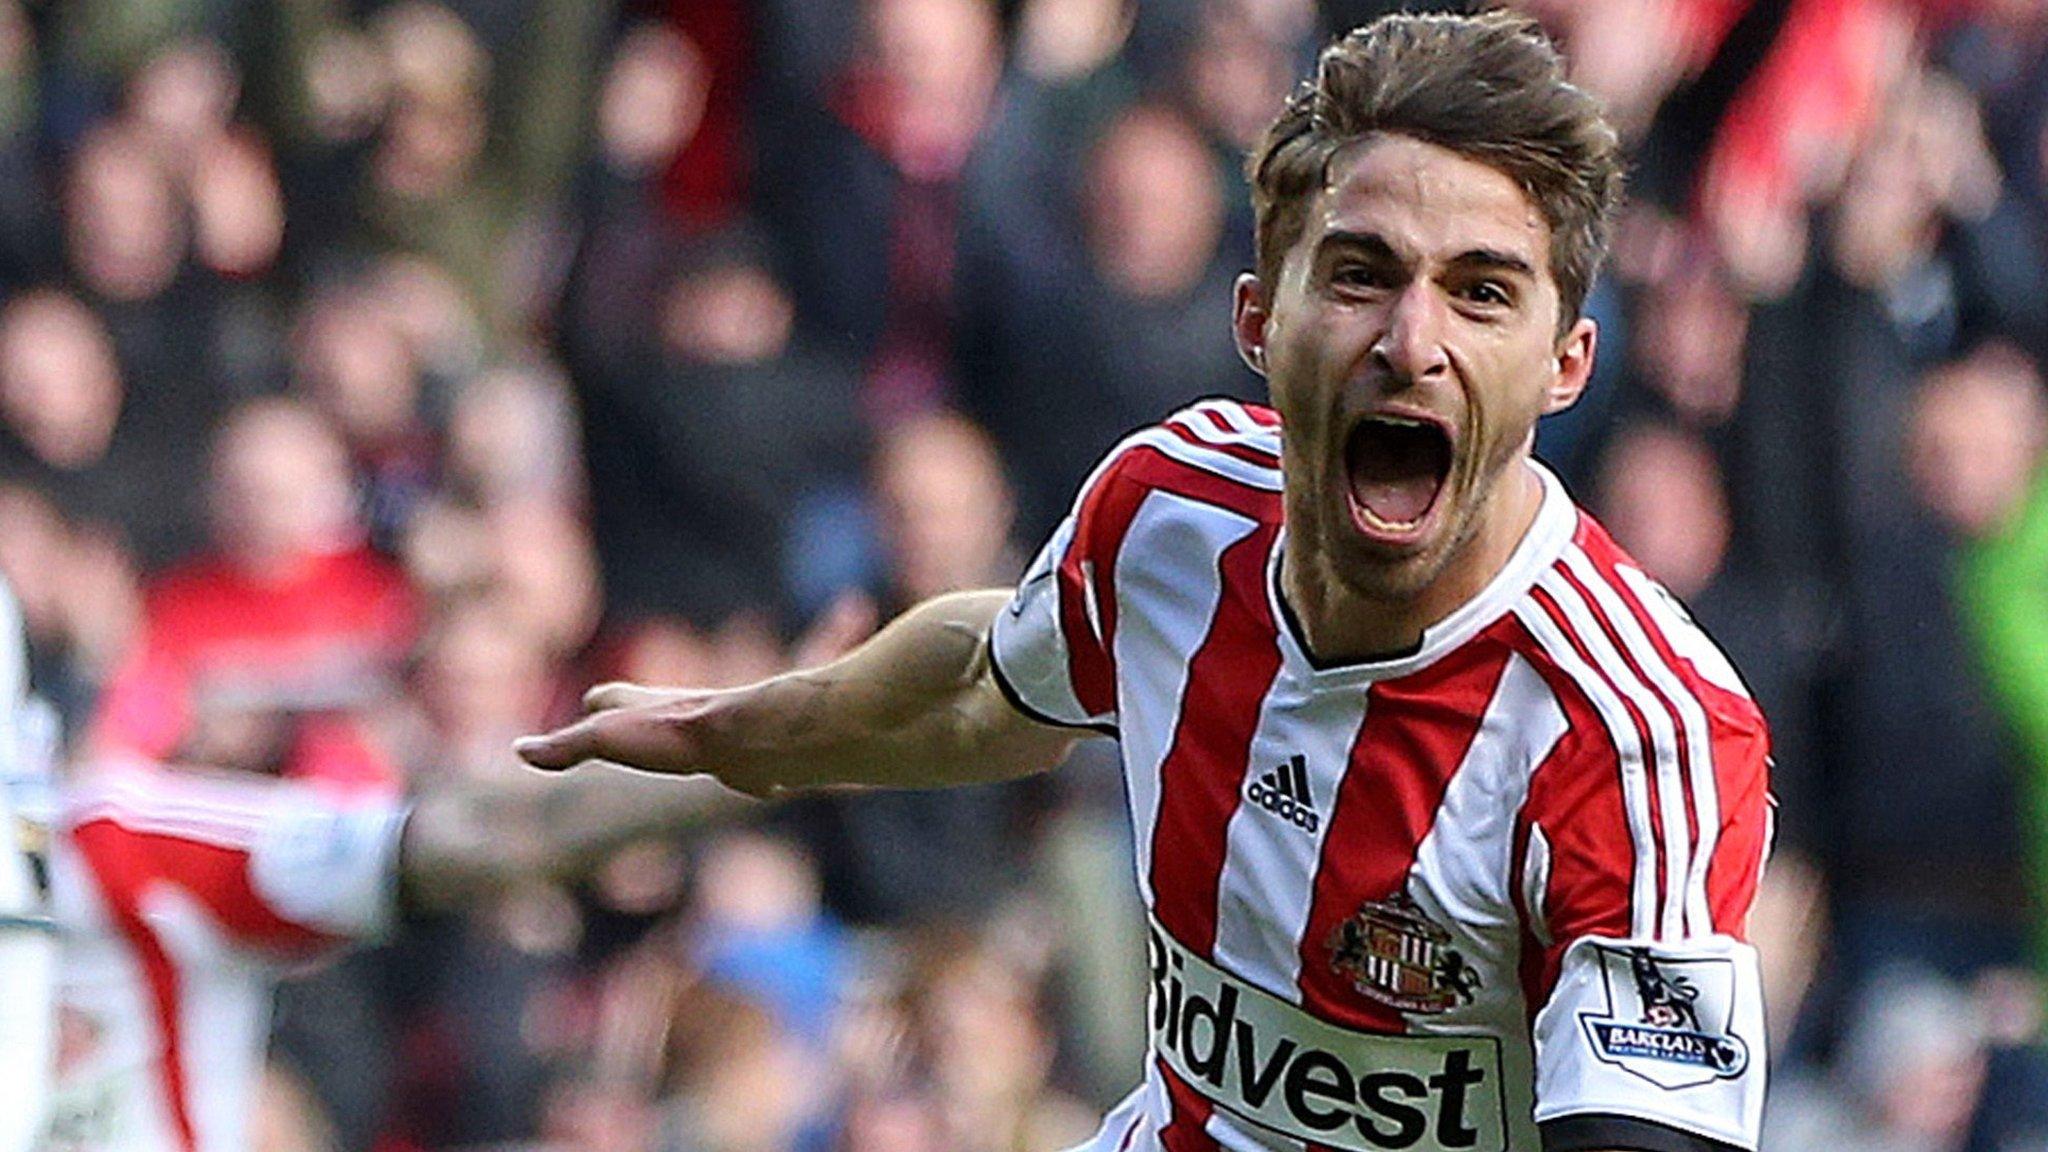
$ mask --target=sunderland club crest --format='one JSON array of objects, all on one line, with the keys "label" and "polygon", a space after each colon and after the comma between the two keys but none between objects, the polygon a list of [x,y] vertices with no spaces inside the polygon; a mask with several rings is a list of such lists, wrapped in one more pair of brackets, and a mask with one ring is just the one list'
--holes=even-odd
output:
[{"label": "sunderland club crest", "polygon": [[1330,941],[1333,968],[1350,979],[1359,993],[1403,1012],[1435,1015],[1472,1001],[1482,982],[1479,975],[1450,944],[1451,933],[1430,919],[1405,892],[1398,892],[1387,900],[1363,904],[1357,913],[1339,925]]}]

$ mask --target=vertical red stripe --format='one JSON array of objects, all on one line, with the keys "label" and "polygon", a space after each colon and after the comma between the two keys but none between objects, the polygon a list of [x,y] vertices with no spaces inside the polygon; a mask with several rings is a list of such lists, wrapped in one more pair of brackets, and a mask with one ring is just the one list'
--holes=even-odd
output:
[{"label": "vertical red stripe", "polygon": [[[1675,739],[1674,753],[1681,787],[1682,809],[1686,817],[1685,842],[1688,846],[1688,857],[1699,844],[1699,814],[1696,808],[1691,781],[1694,753],[1684,720],[1675,700],[1647,673],[1644,664],[1582,580],[1567,565],[1559,564],[1556,569],[1578,594],[1614,649],[1619,653],[1629,673],[1647,689],[1652,697],[1669,716]],[[1644,723],[1646,775],[1653,782],[1652,795],[1656,795],[1658,775],[1656,748],[1649,740],[1649,727]],[[1687,895],[1682,891],[1665,894],[1665,900],[1683,903]],[[1652,800],[1653,819],[1662,827],[1662,807]],[[1654,635],[1657,629],[1637,616],[1637,622],[1642,631]],[[1610,579],[1607,586],[1618,590],[1620,581]],[[1659,846],[1663,851],[1664,841],[1660,835]],[[1660,655],[1668,667],[1671,661]]]},{"label": "vertical red stripe", "polygon": [[[1619,773],[1619,750],[1585,687],[1565,671],[1518,619],[1514,621],[1517,648],[1544,679],[1567,718],[1567,732],[1532,776],[1517,835],[1517,901],[1520,908],[1520,869],[1530,824],[1542,826],[1549,842],[1551,864],[1544,913],[1552,944],[1542,949],[1525,930],[1521,975],[1531,1017],[1547,1002],[1558,975],[1563,954],[1573,941],[1585,936],[1625,937],[1631,935],[1636,848]],[[1521,908],[1527,918],[1538,910]]]},{"label": "vertical red stripe", "polygon": [[1359,991],[1352,976],[1335,968],[1332,943],[1340,926],[1368,902],[1384,900],[1403,890],[1417,850],[1432,826],[1445,791],[1478,733],[1479,725],[1511,655],[1508,646],[1493,639],[1499,624],[1416,674],[1371,686],[1365,718],[1333,806],[1315,883],[1307,929],[1301,941],[1300,987],[1305,1008],[1344,1027],[1399,1034],[1406,1026],[1400,1013]]},{"label": "vertical red stripe", "polygon": [[1269,522],[1225,550],[1219,558],[1222,594],[1207,635],[1190,662],[1186,690],[1171,747],[1161,767],[1161,798],[1151,857],[1155,914],[1164,928],[1188,948],[1207,956],[1214,946],[1220,881],[1226,848],[1228,823],[1238,804],[1262,703],[1281,668],[1276,626],[1266,593],[1265,570],[1278,527]]},{"label": "vertical red stripe", "polygon": [[1167,1089],[1171,1119],[1158,1135],[1164,1152],[1219,1152],[1219,1144],[1206,1132],[1206,1125],[1214,1110],[1213,1104],[1187,1084],[1163,1061],[1156,1062]]},{"label": "vertical red stripe", "polygon": [[1711,682],[1679,654],[1629,582],[1615,575],[1616,565],[1633,562],[1597,524],[1585,519],[1576,540],[1644,630],[1656,652],[1705,711],[1719,807],[1719,837],[1707,872],[1708,903],[1714,930],[1746,938],[1748,912],[1754,898],[1768,827],[1768,728],[1762,712],[1753,700]]},{"label": "vertical red stripe", "polygon": [[[1617,682],[1611,670],[1593,656],[1586,643],[1556,600],[1546,589],[1532,589],[1531,599],[1542,609],[1576,654],[1606,685],[1610,694],[1619,700],[1635,732],[1642,756],[1645,804],[1653,847],[1655,902],[1651,911],[1654,936],[1661,931],[1662,910],[1674,896],[1682,900],[1682,893],[1674,894],[1667,891],[1667,858],[1655,758],[1655,746],[1645,716]],[[1617,785],[1616,796],[1625,805],[1625,796],[1620,790],[1620,749],[1616,748],[1613,774]]]},{"label": "vertical red stripe", "polygon": [[[1114,613],[1114,565],[1123,541],[1148,490],[1140,484],[1119,482],[1120,466],[1107,469],[1082,500],[1077,514],[1075,535],[1058,569],[1061,627],[1068,653],[1070,682],[1082,707],[1093,717],[1113,712],[1116,705],[1113,635]],[[1086,607],[1091,596],[1097,608],[1096,622],[1091,623]]]},{"label": "vertical red stripe", "polygon": [[140,904],[146,886],[165,882],[194,896],[228,930],[247,940],[282,947],[325,941],[323,937],[276,917],[249,886],[246,852],[162,835],[133,832],[110,820],[96,820],[72,830],[71,837],[90,867],[115,925],[136,953],[147,981],[161,1044],[156,1057],[160,1088],[180,1146],[190,1152],[198,1147],[189,1101],[180,1012],[180,975],[176,964],[145,919]]},{"label": "vertical red stripe", "polygon": [[137,899],[142,880],[139,855],[122,850],[120,828],[103,822],[74,829],[72,837],[94,873],[112,920],[139,958],[157,1022],[160,1046],[155,1058],[159,1089],[182,1152],[196,1152],[197,1142],[188,1101],[182,1051],[182,1031],[179,1011],[180,981],[177,968],[141,914]]}]

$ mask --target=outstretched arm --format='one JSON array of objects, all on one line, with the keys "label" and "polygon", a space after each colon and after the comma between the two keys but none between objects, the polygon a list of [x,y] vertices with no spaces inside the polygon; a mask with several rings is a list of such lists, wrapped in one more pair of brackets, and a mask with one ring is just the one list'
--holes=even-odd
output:
[{"label": "outstretched arm", "polygon": [[820,667],[793,672],[742,688],[719,691],[664,691],[617,684],[592,690],[592,715],[561,730],[519,742],[518,753],[537,768],[560,769],[593,759],[669,774],[709,773],[737,790],[764,796],[786,789],[835,784],[924,787],[1013,778],[1052,768],[1062,759],[1077,734],[1025,718],[1002,696],[988,654],[988,633],[1010,594],[991,590],[941,596],[912,609],[851,653]]},{"label": "outstretched arm", "polygon": [[406,907],[423,911],[451,909],[513,884],[532,879],[566,879],[589,874],[614,850],[638,839],[685,834],[734,813],[750,802],[706,778],[681,780],[650,776],[602,764],[557,776],[529,775],[508,783],[454,785],[424,793],[406,819],[399,847],[400,890]]}]

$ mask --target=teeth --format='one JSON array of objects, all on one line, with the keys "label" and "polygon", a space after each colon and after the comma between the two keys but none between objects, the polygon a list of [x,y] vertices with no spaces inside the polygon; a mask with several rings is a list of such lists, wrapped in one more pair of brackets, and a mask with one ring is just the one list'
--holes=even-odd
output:
[{"label": "teeth", "polygon": [[1368,521],[1375,527],[1385,531],[1400,532],[1410,530],[1419,525],[1426,516],[1414,520],[1397,522],[1387,520],[1372,512],[1370,508],[1360,506],[1359,510]]},{"label": "teeth", "polygon": [[1405,428],[1421,428],[1429,426],[1425,421],[1392,415],[1377,415],[1369,418],[1370,422]]}]

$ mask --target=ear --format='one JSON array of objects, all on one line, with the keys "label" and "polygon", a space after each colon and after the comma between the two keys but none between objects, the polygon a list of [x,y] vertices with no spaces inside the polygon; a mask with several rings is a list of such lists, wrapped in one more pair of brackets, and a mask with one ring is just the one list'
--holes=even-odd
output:
[{"label": "ear", "polygon": [[1597,344],[1597,325],[1592,319],[1583,317],[1575,322],[1557,346],[1552,377],[1546,391],[1543,414],[1548,415],[1568,409],[1578,401],[1588,384],[1594,364]]},{"label": "ear", "polygon": [[1240,356],[1251,369],[1262,377],[1266,375],[1266,348],[1270,315],[1264,286],[1255,274],[1247,272],[1236,278],[1233,290],[1233,337]]}]

